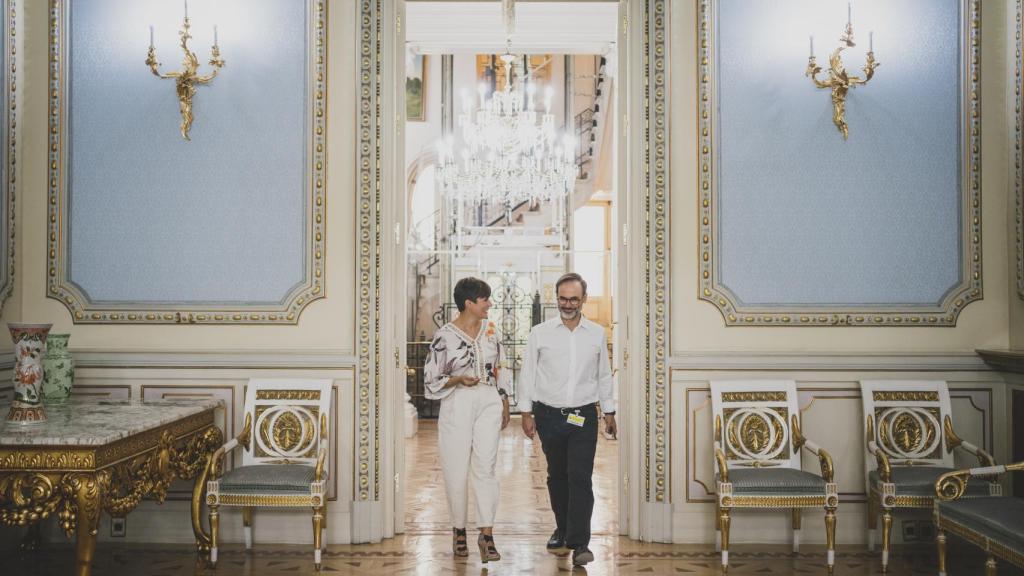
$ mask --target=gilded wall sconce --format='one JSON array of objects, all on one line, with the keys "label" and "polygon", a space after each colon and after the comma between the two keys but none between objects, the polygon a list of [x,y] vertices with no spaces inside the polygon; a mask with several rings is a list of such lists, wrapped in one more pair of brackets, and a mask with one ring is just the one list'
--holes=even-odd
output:
[{"label": "gilded wall sconce", "polygon": [[217,75],[219,70],[225,65],[225,61],[221,58],[217,37],[217,29],[214,25],[214,41],[209,62],[213,69],[209,75],[198,75],[199,62],[195,53],[189,49],[188,42],[192,37],[190,33],[190,20],[188,16],[186,2],[182,28],[179,32],[181,47],[184,55],[181,70],[162,74],[159,69],[161,65],[156,58],[153,40],[153,27],[150,25],[150,42],[147,58],[145,62],[150,68],[153,74],[162,79],[175,79],[181,117],[180,131],[183,138],[190,141],[190,129],[193,121],[192,106],[192,100],[196,92],[196,85],[209,84]]},{"label": "gilded wall sconce", "polygon": [[810,54],[805,76],[810,77],[815,86],[822,89],[830,89],[833,108],[833,121],[838,130],[842,133],[844,140],[848,138],[848,127],[845,117],[845,100],[849,89],[861,84],[865,84],[872,79],[876,68],[881,65],[875,59],[873,49],[873,32],[869,33],[869,51],[867,52],[866,63],[862,68],[865,76],[861,77],[848,75],[841,57],[841,52],[847,48],[857,46],[854,42],[852,23],[849,18],[844,32],[839,38],[840,43],[829,57],[828,79],[824,81],[818,79],[817,74],[823,70],[817,65],[814,53],[814,37],[810,37]]}]

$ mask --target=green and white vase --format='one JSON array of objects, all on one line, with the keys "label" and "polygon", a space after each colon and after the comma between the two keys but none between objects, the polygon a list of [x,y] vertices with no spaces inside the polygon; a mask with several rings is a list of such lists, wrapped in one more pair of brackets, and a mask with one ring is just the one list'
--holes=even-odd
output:
[{"label": "green and white vase", "polygon": [[43,361],[44,378],[43,387],[43,395],[47,401],[60,401],[67,400],[71,395],[71,391],[74,381],[74,361],[68,349],[69,334],[50,334],[46,341],[46,351]]},{"label": "green and white vase", "polygon": [[46,418],[43,406],[43,399],[41,391],[43,378],[42,360],[44,355],[47,335],[51,324],[32,324],[8,323],[14,346],[15,365],[13,374],[14,396],[6,421],[21,424],[45,423]]}]

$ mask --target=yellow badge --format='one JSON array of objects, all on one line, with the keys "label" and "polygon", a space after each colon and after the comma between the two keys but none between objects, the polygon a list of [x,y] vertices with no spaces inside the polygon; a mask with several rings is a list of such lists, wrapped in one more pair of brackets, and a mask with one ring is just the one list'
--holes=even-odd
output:
[{"label": "yellow badge", "polygon": [[575,413],[573,413],[568,415],[567,422],[576,426],[582,427],[585,421],[585,417]]}]

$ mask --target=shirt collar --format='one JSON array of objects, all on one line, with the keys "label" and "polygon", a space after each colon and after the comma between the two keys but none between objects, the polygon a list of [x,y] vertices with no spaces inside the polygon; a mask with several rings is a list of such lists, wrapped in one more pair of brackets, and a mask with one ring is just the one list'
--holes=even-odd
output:
[{"label": "shirt collar", "polygon": [[[597,324],[589,320],[586,316],[581,314],[581,318],[577,328],[590,329],[595,326],[599,326]],[[560,315],[553,318],[555,328],[561,327],[568,330],[568,328],[563,321]]]}]

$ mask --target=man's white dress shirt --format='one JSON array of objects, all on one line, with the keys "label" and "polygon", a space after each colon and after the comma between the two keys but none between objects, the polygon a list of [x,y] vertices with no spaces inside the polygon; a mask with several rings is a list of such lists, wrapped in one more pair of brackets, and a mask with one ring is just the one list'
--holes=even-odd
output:
[{"label": "man's white dress shirt", "polygon": [[517,387],[518,407],[521,412],[532,412],[534,400],[555,408],[573,408],[600,401],[602,412],[615,412],[614,392],[604,328],[582,316],[575,330],[570,330],[559,316],[533,327],[530,332]]}]

